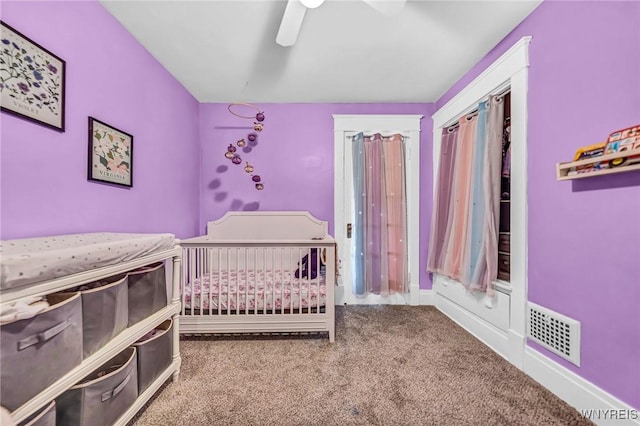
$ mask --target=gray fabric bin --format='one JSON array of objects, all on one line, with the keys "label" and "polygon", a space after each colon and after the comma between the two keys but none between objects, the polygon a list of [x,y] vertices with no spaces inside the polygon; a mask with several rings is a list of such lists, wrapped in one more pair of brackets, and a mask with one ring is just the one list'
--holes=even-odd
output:
[{"label": "gray fabric bin", "polygon": [[129,347],[86,377],[80,382],[65,392],[56,400],[57,408],[57,424],[67,426],[110,426],[130,408],[137,398],[137,370],[136,351],[135,347]]},{"label": "gray fabric bin", "polygon": [[128,325],[131,326],[144,319],[150,316],[154,313],[167,306],[167,299],[166,280],[164,263],[161,262],[143,267],[128,273],[128,300],[129,318]]},{"label": "gray fabric bin", "polygon": [[80,296],[77,292],[68,294],[53,294],[46,297],[49,307],[32,318],[14,321],[0,326],[1,355],[0,384],[0,398],[2,405],[10,411],[15,410],[59,379],[82,362],[82,309]]},{"label": "gray fabric bin", "polygon": [[138,374],[138,390],[139,394],[146,390],[151,383],[171,364],[172,360],[173,336],[172,327],[173,321],[168,319],[155,328],[159,332],[146,340],[140,340],[134,344],[137,350]]},{"label": "gray fabric bin", "polygon": [[51,403],[44,407],[21,423],[20,422],[19,426],[56,426],[56,408],[55,401],[52,401]]},{"label": "gray fabric bin", "polygon": [[121,275],[89,284],[88,288],[95,284],[100,286],[83,290],[83,287],[78,288],[82,302],[83,330],[83,357],[86,358],[100,349],[126,328],[128,324],[128,298],[127,275]]}]

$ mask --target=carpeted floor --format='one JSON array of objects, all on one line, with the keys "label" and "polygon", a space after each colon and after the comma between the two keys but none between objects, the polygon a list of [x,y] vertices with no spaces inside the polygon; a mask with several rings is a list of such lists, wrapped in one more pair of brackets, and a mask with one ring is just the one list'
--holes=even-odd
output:
[{"label": "carpeted floor", "polygon": [[330,344],[326,338],[256,337],[186,338],[180,342],[183,363],[179,382],[168,382],[134,422],[137,426],[155,425],[455,425],[592,425],[576,411],[496,354],[433,307],[389,306],[350,306],[337,308],[336,343]]}]

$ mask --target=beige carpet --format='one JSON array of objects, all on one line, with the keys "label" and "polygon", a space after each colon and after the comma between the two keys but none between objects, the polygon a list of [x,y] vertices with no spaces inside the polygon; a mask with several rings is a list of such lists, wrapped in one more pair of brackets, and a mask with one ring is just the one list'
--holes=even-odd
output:
[{"label": "beige carpet", "polygon": [[281,336],[274,339],[261,337],[183,338],[181,345],[183,364],[180,381],[167,384],[135,420],[136,425],[499,425],[591,425],[580,414],[489,349],[433,307],[387,306],[337,307],[337,338],[334,344],[319,338]]}]

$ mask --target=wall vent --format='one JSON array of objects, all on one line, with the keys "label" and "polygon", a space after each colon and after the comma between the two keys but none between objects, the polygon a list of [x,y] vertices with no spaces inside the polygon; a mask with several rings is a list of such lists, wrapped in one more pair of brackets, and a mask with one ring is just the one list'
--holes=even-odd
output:
[{"label": "wall vent", "polygon": [[533,303],[528,303],[528,337],[546,348],[576,365],[580,367],[580,322],[548,309]]}]

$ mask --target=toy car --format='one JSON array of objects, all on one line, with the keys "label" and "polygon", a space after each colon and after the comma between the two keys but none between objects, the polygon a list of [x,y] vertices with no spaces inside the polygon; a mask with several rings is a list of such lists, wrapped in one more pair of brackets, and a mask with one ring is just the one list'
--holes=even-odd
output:
[{"label": "toy car", "polygon": [[605,155],[612,154],[620,152],[638,150],[639,154],[626,157],[620,157],[609,161],[609,167],[618,167],[624,165],[628,165],[640,162],[640,125],[635,126],[617,131],[610,134],[605,147],[604,152]]}]

